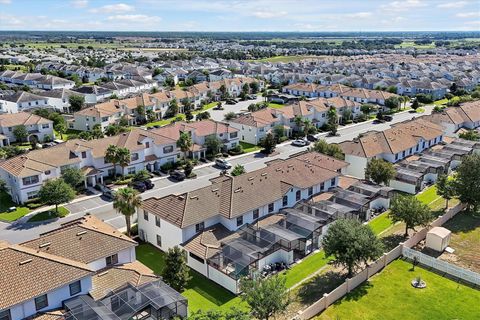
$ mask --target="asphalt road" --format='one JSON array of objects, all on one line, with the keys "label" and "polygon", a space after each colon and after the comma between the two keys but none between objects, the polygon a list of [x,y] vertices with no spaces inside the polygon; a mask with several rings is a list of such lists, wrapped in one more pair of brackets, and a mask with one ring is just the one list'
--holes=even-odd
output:
[{"label": "asphalt road", "polygon": [[[209,164],[193,170],[197,175],[197,179],[187,180],[180,182],[171,181],[167,176],[154,181],[155,187],[145,192],[141,195],[143,199],[154,197],[162,197],[172,193],[175,194],[187,192],[210,184],[209,179],[213,178],[219,175],[221,170]],[[125,228],[124,218],[113,209],[112,203],[99,197],[94,197],[66,205],[65,207],[69,209],[71,213],[68,217],[61,220],[61,223],[80,217],[88,212],[95,215],[106,222],[119,229]],[[326,133],[319,134],[318,136],[325,139],[330,143],[336,143],[352,139],[356,137],[360,134],[372,130],[381,131],[389,128],[392,124],[411,119],[420,115],[407,112],[403,113],[395,114],[392,122],[377,124],[370,122],[366,122],[340,128],[337,132],[341,135],[334,137],[328,137]],[[17,243],[35,238],[41,233],[56,228],[60,224],[59,220],[45,224],[38,224],[38,225],[15,223],[11,224],[0,222],[0,239],[8,240],[12,243]],[[278,158],[287,158],[293,154],[297,153],[306,149],[306,147],[296,147],[291,145],[289,141],[276,147],[277,154],[270,157],[266,157],[259,153],[243,155],[229,159],[233,166],[240,164],[244,165],[246,171],[256,170],[265,166],[265,162]],[[426,107],[425,115],[431,113],[434,106]]]}]

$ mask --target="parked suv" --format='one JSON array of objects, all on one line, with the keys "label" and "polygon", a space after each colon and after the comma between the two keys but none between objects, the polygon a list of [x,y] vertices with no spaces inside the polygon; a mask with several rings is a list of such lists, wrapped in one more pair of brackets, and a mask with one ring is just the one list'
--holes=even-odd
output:
[{"label": "parked suv", "polygon": [[179,170],[175,170],[170,172],[170,177],[175,180],[178,181],[183,181],[186,177],[185,173]]},{"label": "parked suv", "polygon": [[216,167],[217,166],[222,169],[228,169],[232,168],[232,166],[229,162],[224,159],[219,159],[221,158],[215,160]]},{"label": "parked suv", "polygon": [[132,188],[140,192],[141,193],[147,190],[147,188],[144,182],[138,181],[133,181],[135,182],[131,182],[130,185]]}]

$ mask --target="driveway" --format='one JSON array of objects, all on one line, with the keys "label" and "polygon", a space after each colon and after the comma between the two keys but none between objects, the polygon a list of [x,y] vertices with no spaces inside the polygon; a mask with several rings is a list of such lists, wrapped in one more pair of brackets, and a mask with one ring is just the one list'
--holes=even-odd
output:
[{"label": "driveway", "polygon": [[[39,233],[48,231],[57,227],[62,223],[72,219],[80,217],[87,213],[93,214],[115,227],[120,229],[125,227],[124,218],[113,209],[112,203],[96,196],[88,199],[65,205],[72,212],[68,217],[47,224],[37,225],[20,225],[0,223],[0,238],[15,243],[21,242],[37,237]],[[188,192],[205,186],[210,185],[210,179],[219,175],[221,170],[213,167],[213,163],[209,163],[196,168],[194,171],[197,175],[196,179],[188,180],[177,182],[172,181],[167,177],[163,177],[154,181],[155,187],[141,194],[143,199],[154,197],[162,197],[171,194]],[[331,143],[337,143],[355,138],[360,134],[372,130],[381,131],[390,128],[392,124],[408,120],[421,115],[414,113],[405,112],[393,115],[393,121],[379,124],[374,124],[370,121],[339,128],[338,133],[341,135],[334,137],[328,137],[326,132],[316,135]],[[307,147],[294,147],[289,141],[275,147],[278,154],[270,157],[266,157],[260,153],[247,154],[229,158],[229,162],[234,166],[237,164],[243,164],[247,172],[265,167],[265,162],[275,159],[280,158],[284,159],[298,152],[306,150]],[[434,106],[427,106],[424,114],[430,114]],[[235,107],[239,104],[231,106]]]},{"label": "driveway", "polygon": [[241,101],[237,103],[234,105],[230,105],[223,102],[223,106],[224,110],[214,110],[212,109],[208,110],[210,114],[212,119],[218,121],[224,121],[224,115],[230,112],[238,113],[247,111],[248,106],[253,103],[263,102],[264,101],[264,97],[263,97],[259,94],[255,100],[251,100]]}]

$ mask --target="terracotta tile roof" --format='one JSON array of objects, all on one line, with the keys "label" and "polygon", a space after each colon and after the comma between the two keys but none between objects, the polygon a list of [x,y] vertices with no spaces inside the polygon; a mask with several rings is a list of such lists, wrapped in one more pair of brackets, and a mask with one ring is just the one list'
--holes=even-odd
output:
[{"label": "terracotta tile roof", "polygon": [[89,215],[65,224],[61,227],[50,232],[42,234],[36,239],[21,244],[39,252],[43,252],[85,263],[90,263],[94,261],[114,254],[137,245],[138,244],[134,241],[92,215]]},{"label": "terracotta tile roof", "polygon": [[267,163],[267,167],[235,177],[223,176],[211,179],[211,185],[178,195],[169,195],[160,199],[152,198],[145,200],[142,205],[143,209],[153,214],[159,215],[163,219],[181,228],[201,222],[211,217],[220,215],[230,219],[280,199],[293,187],[304,189],[331,179],[340,175],[336,170],[347,165],[344,161],[334,160],[321,154],[309,155],[302,155],[285,160],[279,160]]},{"label": "terracotta tile roof", "polygon": [[134,262],[117,266],[99,271],[92,277],[92,289],[88,294],[95,300],[100,300],[112,292],[128,283],[129,283],[135,287],[137,287],[143,284],[155,281],[159,279],[148,267],[137,261]]},{"label": "terracotta tile roof", "polygon": [[0,242],[0,279],[0,309],[7,309],[12,306],[41,295],[93,274],[93,272],[86,264],[49,254],[36,249],[32,249],[19,245],[10,245],[4,242]]},{"label": "terracotta tile roof", "polygon": [[33,125],[38,124],[36,125],[43,124],[53,124],[53,121],[49,120],[33,114],[25,112],[21,112],[13,114],[0,114],[0,127],[12,127],[20,125]]}]

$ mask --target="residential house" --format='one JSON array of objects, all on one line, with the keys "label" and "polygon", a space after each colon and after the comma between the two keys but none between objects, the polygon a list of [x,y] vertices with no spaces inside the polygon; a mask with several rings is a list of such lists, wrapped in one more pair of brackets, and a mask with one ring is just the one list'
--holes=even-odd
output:
[{"label": "residential house", "polygon": [[457,134],[458,130],[462,129],[467,129],[471,130],[480,127],[480,101],[473,101],[464,103],[457,107],[452,107],[444,109],[442,112],[436,113],[435,112],[428,116],[428,121],[441,125],[444,129],[445,135],[452,136]]},{"label": "residential house", "polygon": [[24,91],[20,91],[11,95],[2,97],[0,99],[0,114],[5,113],[16,113],[28,110],[40,108],[46,108],[50,107],[47,97],[42,96]]},{"label": "residential house", "polygon": [[55,139],[53,128],[53,121],[41,117],[27,112],[21,112],[14,114],[0,114],[0,133],[3,137],[2,141],[3,141],[2,145],[8,145],[13,142],[17,141],[14,132],[15,127],[24,125],[28,133],[27,141],[34,141],[43,142],[47,137],[47,140],[51,140]]}]

